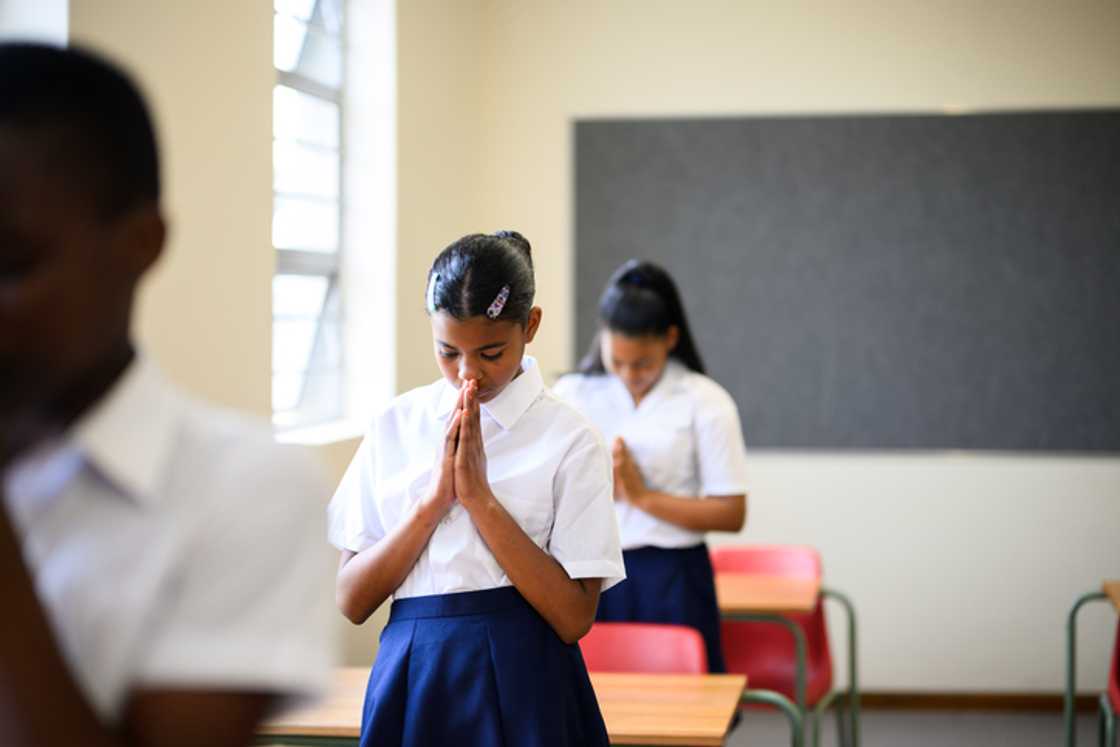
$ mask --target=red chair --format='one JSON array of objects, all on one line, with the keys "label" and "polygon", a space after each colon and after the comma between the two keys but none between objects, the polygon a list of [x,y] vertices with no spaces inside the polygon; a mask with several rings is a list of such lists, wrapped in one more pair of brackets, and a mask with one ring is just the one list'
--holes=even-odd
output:
[{"label": "red chair", "polygon": [[708,672],[707,656],[703,638],[695,629],[686,626],[663,624],[606,622],[598,622],[593,624],[590,632],[580,640],[580,647],[588,669],[600,672],[625,672],[703,674]]},{"label": "red chair", "polygon": [[[722,643],[728,671],[747,674],[751,689],[773,690],[795,701],[796,651],[793,635],[786,627],[771,622],[723,620],[721,624]],[[786,545],[753,545],[749,546],[718,546],[711,551],[715,573],[748,573],[820,580],[823,573],[819,554],[813,547]],[[832,692],[833,670],[823,601],[826,594],[835,597],[849,610],[849,625],[854,625],[854,614],[848,600],[838,593],[823,591],[812,613],[783,615],[803,632],[806,644],[806,671],[805,708],[817,710],[813,733],[815,742],[819,737],[819,714],[830,705],[836,694]],[[859,745],[858,697],[853,685],[850,699],[852,708],[851,743]],[[837,717],[842,744],[848,743],[848,733],[843,722],[843,715],[838,708]],[[854,634],[850,639],[851,650],[854,656]],[[855,672],[853,667],[851,673],[853,684]]]}]

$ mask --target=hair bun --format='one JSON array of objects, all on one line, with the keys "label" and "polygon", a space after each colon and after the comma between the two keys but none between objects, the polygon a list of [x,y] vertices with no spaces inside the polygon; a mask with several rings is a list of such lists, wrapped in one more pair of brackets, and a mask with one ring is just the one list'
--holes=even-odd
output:
[{"label": "hair bun", "polygon": [[629,285],[637,287],[646,287],[650,284],[647,270],[648,264],[636,258],[627,261],[617,269],[612,280],[612,284],[623,285]]},{"label": "hair bun", "polygon": [[516,231],[512,230],[500,230],[492,234],[496,237],[507,240],[523,252],[527,257],[531,259],[531,247],[530,243],[523,235]]}]

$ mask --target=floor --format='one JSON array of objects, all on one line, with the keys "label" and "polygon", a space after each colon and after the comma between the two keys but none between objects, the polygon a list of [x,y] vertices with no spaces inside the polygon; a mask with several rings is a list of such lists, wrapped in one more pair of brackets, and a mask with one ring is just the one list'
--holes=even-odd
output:
[{"label": "floor", "polygon": [[[977,712],[875,710],[863,712],[861,747],[989,747],[1001,745],[1015,745],[1019,747],[1064,747],[1064,735],[1061,713]],[[727,740],[728,747],[782,747],[789,744],[789,731],[784,716],[775,712],[749,710]],[[1078,747],[1097,747],[1097,722],[1094,714],[1082,714],[1078,721]],[[822,747],[837,747],[835,720],[830,718],[822,727]],[[811,747],[808,738],[805,747]]]}]

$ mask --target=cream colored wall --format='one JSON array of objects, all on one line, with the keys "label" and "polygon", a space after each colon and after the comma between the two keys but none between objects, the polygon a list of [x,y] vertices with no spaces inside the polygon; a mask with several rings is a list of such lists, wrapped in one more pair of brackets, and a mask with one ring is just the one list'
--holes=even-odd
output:
[{"label": "cream colored wall", "polygon": [[[401,96],[428,97],[428,106],[481,120],[463,132],[433,126],[419,106],[401,110],[401,223],[427,227],[423,242],[402,241],[402,295],[422,284],[424,263],[435,247],[471,227],[517,227],[533,241],[546,324],[534,348],[547,372],[572,365],[572,121],[579,117],[844,112],[940,111],[945,107],[985,109],[1120,106],[1120,5],[1112,0],[1064,2],[1032,1],[767,2],[753,1],[547,0],[423,2],[425,14],[473,18],[463,32],[476,34],[471,56],[450,72],[444,65],[460,58],[446,51],[432,64],[402,69]],[[754,454],[751,461],[754,483],[750,524],[738,541],[808,542],[823,549],[829,582],[853,595],[861,612],[864,683],[873,689],[1056,691],[1062,686],[1062,615],[1075,595],[1120,572],[1120,460],[970,454]],[[428,333],[417,303],[399,320],[399,386],[406,388],[432,379]],[[1102,684],[1111,613],[1092,611],[1086,618],[1081,684],[1090,691]],[[401,50],[437,47],[447,28],[401,25]],[[486,167],[469,175],[462,205],[440,183],[463,184],[463,167],[473,162]],[[409,129],[417,141],[404,148]]]},{"label": "cream colored wall", "polygon": [[70,40],[100,48],[130,67],[143,86],[155,112],[161,138],[166,209],[171,229],[168,251],[142,292],[138,329],[140,339],[174,380],[212,400],[270,416],[271,279],[274,263],[271,241],[271,90],[273,85],[271,8],[268,3],[209,0],[188,3],[141,0],[72,0],[70,4]]}]

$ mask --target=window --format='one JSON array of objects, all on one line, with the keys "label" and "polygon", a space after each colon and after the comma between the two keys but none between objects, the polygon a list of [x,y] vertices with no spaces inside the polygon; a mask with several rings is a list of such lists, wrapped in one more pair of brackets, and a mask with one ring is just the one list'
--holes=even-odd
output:
[{"label": "window", "polygon": [[272,240],[276,253],[276,273],[273,279],[272,378],[273,424],[280,429],[314,425],[343,418],[345,406],[344,310],[340,275],[343,243],[344,67],[343,0],[274,0],[274,63],[277,78],[273,93],[273,201]]}]

